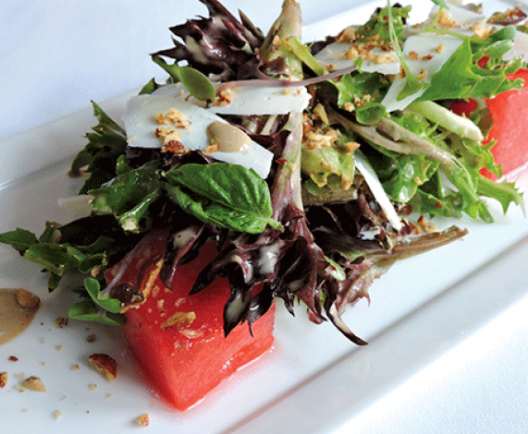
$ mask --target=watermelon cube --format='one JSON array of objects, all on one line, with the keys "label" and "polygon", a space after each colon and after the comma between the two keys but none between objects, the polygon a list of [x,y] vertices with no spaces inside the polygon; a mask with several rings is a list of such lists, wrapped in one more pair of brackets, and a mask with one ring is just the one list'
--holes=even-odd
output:
[{"label": "watermelon cube", "polygon": [[[242,367],[269,351],[273,345],[274,306],[263,316],[253,324],[250,331],[247,324],[239,325],[225,338],[223,327],[223,314],[224,306],[230,296],[230,286],[226,278],[218,278],[207,288],[195,295],[188,295],[199,273],[216,254],[213,243],[203,247],[197,259],[179,268],[172,291],[167,290],[159,278],[143,279],[149,293],[145,301],[137,307],[126,311],[127,323],[124,327],[124,335],[146,374],[148,386],[168,404],[178,410],[183,411],[201,401],[209,392]],[[141,252],[135,252],[133,261],[127,265],[127,270],[120,278],[120,282],[136,279],[147,262],[153,263],[152,258],[160,258],[164,250],[164,242],[154,239],[143,246]],[[110,274],[115,275],[118,267]]]}]

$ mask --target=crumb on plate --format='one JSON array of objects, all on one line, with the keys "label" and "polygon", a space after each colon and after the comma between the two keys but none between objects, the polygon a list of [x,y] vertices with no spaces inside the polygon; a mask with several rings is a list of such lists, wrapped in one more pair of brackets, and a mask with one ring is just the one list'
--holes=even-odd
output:
[{"label": "crumb on plate", "polygon": [[106,354],[101,353],[91,354],[88,359],[92,367],[93,367],[100,373],[110,382],[116,379],[117,372],[117,364],[115,360],[111,357]]},{"label": "crumb on plate", "polygon": [[140,426],[145,427],[149,426],[150,422],[149,414],[145,413],[140,416],[136,418],[136,421]]}]

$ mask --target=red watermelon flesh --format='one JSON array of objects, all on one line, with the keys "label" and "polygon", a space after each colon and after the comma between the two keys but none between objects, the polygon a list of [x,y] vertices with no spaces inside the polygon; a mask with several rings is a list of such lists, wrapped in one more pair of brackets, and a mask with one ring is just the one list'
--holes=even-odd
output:
[{"label": "red watermelon flesh", "polygon": [[[497,141],[491,150],[497,164],[502,166],[504,176],[528,164],[528,69],[520,69],[514,74],[508,75],[509,80],[524,79],[524,87],[520,90],[513,90],[502,93],[491,99],[486,99],[487,104],[493,121],[493,125],[484,144]],[[477,106],[476,101],[470,100],[466,102],[457,102],[451,106],[451,110],[460,115],[469,115]],[[484,168],[481,172],[490,179],[497,178]]]},{"label": "red watermelon flesh", "polygon": [[[223,308],[230,295],[230,287],[227,279],[218,278],[208,288],[195,295],[187,296],[200,271],[217,254],[213,244],[204,246],[198,258],[179,269],[172,292],[165,288],[158,277],[154,282],[149,295],[143,304],[126,312],[127,323],[124,327],[125,337],[146,373],[149,386],[171,406],[178,410],[185,410],[200,401],[214,388],[239,369],[270,350],[273,344],[274,306],[262,317],[252,325],[252,336],[247,324],[239,325],[225,338],[223,328]],[[164,250],[164,242],[154,240],[144,245],[141,252],[134,252],[135,259],[127,268],[125,275],[120,278],[122,282],[139,273],[146,259],[161,255]]]},{"label": "red watermelon flesh", "polygon": [[[513,90],[502,93],[492,99],[488,99],[487,102],[493,121],[493,126],[488,136],[486,143],[488,143],[492,140],[497,140],[497,144],[491,149],[497,164],[502,165],[503,171],[505,175],[523,166],[528,163],[528,69],[522,69],[513,74],[508,76],[509,79],[524,79],[524,87],[520,90]],[[488,172],[487,177],[493,177]]]}]

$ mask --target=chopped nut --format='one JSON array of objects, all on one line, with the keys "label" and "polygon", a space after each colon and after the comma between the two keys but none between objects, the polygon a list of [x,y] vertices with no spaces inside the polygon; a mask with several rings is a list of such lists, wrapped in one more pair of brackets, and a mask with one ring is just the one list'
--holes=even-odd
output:
[{"label": "chopped nut", "polygon": [[444,51],[445,47],[445,45],[443,44],[441,44],[437,47],[436,47],[435,51],[438,53],[442,53]]},{"label": "chopped nut", "polygon": [[73,366],[72,364],[72,370],[75,371],[79,370],[79,366],[78,364],[74,364]]},{"label": "chopped nut", "polygon": [[485,39],[490,35],[492,28],[491,26],[482,24],[480,23],[474,23],[471,28],[470,30],[474,32],[475,36],[480,39]]},{"label": "chopped nut", "polygon": [[54,320],[55,325],[59,328],[64,328],[68,323],[68,318],[65,318],[59,317]]},{"label": "chopped nut", "polygon": [[57,411],[54,412],[53,415],[56,420],[58,420],[61,416],[62,418],[62,414],[61,412],[57,410]]},{"label": "chopped nut", "polygon": [[219,148],[219,145],[217,144],[213,144],[208,146],[204,149],[204,153],[210,154],[213,153],[217,152]]},{"label": "chopped nut", "polygon": [[96,341],[96,337],[95,333],[93,334],[92,334],[88,336],[87,335],[86,341],[90,343],[92,343]]},{"label": "chopped nut", "polygon": [[57,351],[61,351],[63,348],[63,346],[61,345],[56,345],[56,349]]},{"label": "chopped nut", "polygon": [[353,112],[355,109],[355,108],[354,104],[350,102],[346,102],[344,105],[344,109],[349,112]]},{"label": "chopped nut", "polygon": [[156,260],[152,258],[148,257],[141,264],[142,271],[139,276],[135,276],[135,279],[130,279],[115,286],[110,293],[111,297],[116,298],[121,301],[122,308],[120,313],[124,313],[131,308],[136,308],[146,300],[153,287],[157,287],[154,283],[159,273],[159,271],[163,263],[163,257]]},{"label": "chopped nut", "polygon": [[396,63],[396,59],[390,54],[386,53],[384,54],[380,54],[375,56],[374,60],[376,64],[395,63]]},{"label": "chopped nut", "polygon": [[46,389],[40,378],[35,376],[31,376],[24,380],[23,384],[22,384],[25,389],[33,390],[34,391],[44,392],[47,390]]},{"label": "chopped nut", "polygon": [[226,106],[230,104],[235,95],[232,89],[221,89],[216,96],[213,102],[212,101],[212,106]]},{"label": "chopped nut", "polygon": [[187,150],[181,142],[177,141],[170,141],[164,145],[161,152],[166,153],[168,152],[177,155],[182,155],[187,153]]},{"label": "chopped nut", "polygon": [[358,149],[359,149],[360,145],[358,142],[347,142],[345,145],[345,149],[347,153],[352,152]]},{"label": "chopped nut", "polygon": [[97,385],[95,384],[89,384],[89,389],[91,390],[95,390],[97,387]]},{"label": "chopped nut", "polygon": [[7,372],[0,372],[0,388],[4,388],[6,385],[8,380],[8,376]]},{"label": "chopped nut", "polygon": [[306,149],[319,149],[322,147],[331,147],[333,143],[337,141],[338,137],[336,131],[330,128],[325,134],[323,134],[313,131],[308,132],[305,137],[306,141],[305,145]]},{"label": "chopped nut", "polygon": [[337,42],[344,43],[352,43],[354,42],[358,39],[359,35],[356,28],[351,26],[346,28],[340,32],[336,39]]},{"label": "chopped nut", "polygon": [[450,28],[458,26],[458,22],[446,11],[442,10],[440,14],[440,18],[438,22],[438,25]]},{"label": "chopped nut", "polygon": [[166,320],[165,322],[160,325],[162,329],[174,326],[181,328],[191,325],[196,318],[195,312],[177,312]]},{"label": "chopped nut", "polygon": [[178,331],[185,336],[189,337],[190,338],[194,338],[203,336],[204,334],[203,330],[181,329],[183,330]]},{"label": "chopped nut", "polygon": [[313,111],[314,111],[314,114],[325,124],[330,124],[329,119],[325,109],[323,105],[319,103],[320,104],[317,104]]},{"label": "chopped nut", "polygon": [[418,60],[419,56],[417,52],[413,51],[409,52],[409,57],[414,60]]},{"label": "chopped nut", "polygon": [[416,76],[419,80],[425,80],[426,76],[427,78],[428,71],[423,69],[422,69],[420,73]]},{"label": "chopped nut", "polygon": [[149,426],[150,422],[149,414],[145,413],[143,414],[137,418],[136,417],[136,421],[140,426],[145,427]]},{"label": "chopped nut", "polygon": [[358,57],[359,57],[359,52],[356,48],[352,47],[352,48],[348,50],[345,54],[345,58],[351,60],[349,59],[354,59]]},{"label": "chopped nut", "polygon": [[15,362],[19,360],[16,356],[11,356],[7,359],[10,361]]},{"label": "chopped nut", "polygon": [[40,304],[40,300],[37,296],[26,290],[21,288],[17,290],[16,296],[16,300],[17,304],[23,308],[33,309],[38,307]]},{"label": "chopped nut", "polygon": [[99,353],[97,354],[92,354],[88,359],[91,365],[100,373],[110,382],[116,379],[117,371],[117,364],[115,360],[111,357],[106,354]]}]

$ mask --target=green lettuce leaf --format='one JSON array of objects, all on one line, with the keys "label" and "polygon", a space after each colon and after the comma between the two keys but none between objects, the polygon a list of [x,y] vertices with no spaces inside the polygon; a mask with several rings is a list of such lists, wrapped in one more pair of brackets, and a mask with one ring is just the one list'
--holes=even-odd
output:
[{"label": "green lettuce leaf", "polygon": [[330,147],[322,147],[315,149],[311,149],[303,148],[302,153],[301,166],[301,170],[310,177],[317,186],[322,187],[328,184],[328,178],[333,175],[338,177],[340,181],[340,185],[350,187],[354,179],[355,168],[353,152],[347,152],[343,145],[348,141],[346,137],[341,137],[340,142],[334,146]]},{"label": "green lettuce leaf", "polygon": [[511,45],[511,40],[499,41],[482,48],[475,53],[475,48],[469,38],[465,38],[461,45],[439,71],[431,76],[431,84],[424,93],[417,101],[429,101],[451,99],[478,98],[482,97],[491,98],[501,92],[512,89],[519,89],[522,83],[516,80],[508,81],[506,74],[517,68],[518,60],[514,60],[508,64],[510,68],[492,68],[494,58],[491,58],[490,66],[486,68],[481,67],[476,63],[484,56],[502,56],[506,46]]},{"label": "green lettuce leaf", "polygon": [[99,122],[86,136],[89,141],[83,150],[78,153],[71,166],[71,171],[72,175],[76,176],[80,175],[82,168],[87,166],[86,172],[91,174],[78,194],[86,194],[90,189],[97,188],[115,177],[115,167],[118,157],[125,154],[127,144],[125,131],[114,121],[94,102],[92,102],[95,115]]},{"label": "green lettuce leaf", "polygon": [[148,215],[149,207],[161,197],[161,189],[162,183],[159,176],[160,160],[154,160],[137,169],[132,169],[127,165],[124,156],[119,159],[117,176],[111,182],[89,192],[93,197],[91,205],[95,213],[114,214],[126,230],[136,232],[140,230],[142,222]]}]

